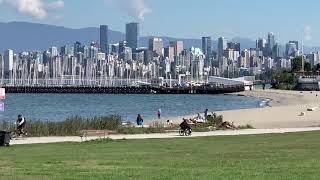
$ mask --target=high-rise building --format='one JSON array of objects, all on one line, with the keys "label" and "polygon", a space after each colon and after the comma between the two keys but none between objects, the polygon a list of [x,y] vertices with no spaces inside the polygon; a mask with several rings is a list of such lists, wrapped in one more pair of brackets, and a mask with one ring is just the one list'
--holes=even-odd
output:
[{"label": "high-rise building", "polygon": [[13,66],[14,56],[13,50],[9,49],[5,51],[3,61],[4,59],[4,71],[6,72],[11,71],[13,70]]},{"label": "high-rise building", "polygon": [[183,41],[181,41],[177,40],[179,41],[170,42],[170,46],[173,47],[174,47],[174,55],[177,56],[180,54],[181,54],[181,53],[184,49],[184,45]]},{"label": "high-rise building", "polygon": [[299,42],[297,41],[290,41],[288,42],[296,45],[296,50],[299,51]]},{"label": "high-rise building", "polygon": [[61,55],[66,55],[73,56],[75,54],[74,51],[74,46],[72,45],[66,44],[68,45],[66,45],[62,47],[61,48],[61,53],[60,51]]},{"label": "high-rise building", "polygon": [[256,41],[256,48],[262,50],[262,51],[267,47],[267,43],[266,39],[260,38]]},{"label": "high-rise building", "polygon": [[175,54],[174,56],[175,50],[174,52],[174,47],[168,46],[170,47],[166,47],[164,50],[164,57],[167,57],[170,63],[174,61],[174,58]]},{"label": "high-rise building", "polygon": [[163,40],[160,38],[153,38],[149,39],[149,50],[153,51],[154,52],[158,55],[160,56],[163,55]]},{"label": "high-rise building", "polygon": [[218,59],[222,58],[224,55],[224,50],[226,50],[227,46],[227,41],[224,37],[220,37],[218,40],[218,52],[217,56],[218,54]]},{"label": "high-rise building", "polygon": [[288,41],[290,42],[286,44],[286,49],[285,53],[287,57],[294,57],[298,55],[298,47],[297,43],[293,41]]},{"label": "high-rise building", "polygon": [[82,50],[82,46],[80,42],[76,42],[74,45],[74,50],[75,56],[78,52],[82,52],[83,48]]},{"label": "high-rise building", "polygon": [[212,42],[211,37],[202,37],[202,50],[203,52],[206,56],[206,58],[210,58],[212,53]]},{"label": "high-rise building", "polygon": [[52,57],[58,56],[59,55],[58,50],[58,48],[56,47],[52,47],[48,49],[50,50],[49,51]]},{"label": "high-rise building", "polygon": [[240,53],[241,50],[240,43],[232,42],[228,42],[227,45],[227,49],[233,49],[234,51],[238,51]]},{"label": "high-rise building", "polygon": [[131,48],[132,48],[133,52],[134,51],[139,47],[139,24],[137,23],[128,23],[130,24],[126,24],[126,36],[127,46]]},{"label": "high-rise building", "polygon": [[269,54],[267,55],[271,56],[272,54],[273,49],[276,43],[276,39],[274,34],[271,32],[269,33],[268,34],[268,50]]},{"label": "high-rise building", "polygon": [[106,25],[101,25],[100,28],[100,46],[101,52],[106,53],[108,53],[108,47],[109,49],[108,42],[108,26]]},{"label": "high-rise building", "polygon": [[282,58],[284,54],[283,46],[277,43],[276,43],[273,49],[273,55],[271,55],[275,58]]}]

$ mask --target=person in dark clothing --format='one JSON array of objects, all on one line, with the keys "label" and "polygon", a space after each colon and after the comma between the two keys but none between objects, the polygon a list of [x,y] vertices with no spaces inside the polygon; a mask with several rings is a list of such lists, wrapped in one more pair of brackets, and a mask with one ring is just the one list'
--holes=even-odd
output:
[{"label": "person in dark clothing", "polygon": [[161,109],[158,109],[157,113],[158,119],[161,119]]},{"label": "person in dark clothing", "polygon": [[136,120],[137,124],[138,125],[140,126],[143,125],[143,120],[141,115],[139,113]]},{"label": "person in dark clothing", "polygon": [[18,118],[16,122],[17,128],[17,135],[20,136],[26,132],[24,130],[26,125],[26,121],[25,117],[21,116],[23,115],[18,115]]},{"label": "person in dark clothing", "polygon": [[183,121],[180,125],[180,128],[185,131],[186,130],[191,130],[191,128],[189,124],[188,124],[186,119],[183,119]]},{"label": "person in dark clothing", "polygon": [[207,120],[208,114],[208,110],[207,108],[204,112],[204,116],[205,120]]}]

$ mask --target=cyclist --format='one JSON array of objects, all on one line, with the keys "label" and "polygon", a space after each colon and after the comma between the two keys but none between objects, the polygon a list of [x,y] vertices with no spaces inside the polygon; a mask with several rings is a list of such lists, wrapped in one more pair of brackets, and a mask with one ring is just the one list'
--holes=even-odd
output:
[{"label": "cyclist", "polygon": [[23,115],[18,115],[18,118],[16,122],[17,130],[17,135],[19,138],[22,134],[26,133],[24,131],[26,125],[26,121],[25,117],[21,116]]},{"label": "cyclist", "polygon": [[187,121],[187,119],[183,119],[183,121],[180,125],[180,128],[184,131],[191,130],[191,128]]}]

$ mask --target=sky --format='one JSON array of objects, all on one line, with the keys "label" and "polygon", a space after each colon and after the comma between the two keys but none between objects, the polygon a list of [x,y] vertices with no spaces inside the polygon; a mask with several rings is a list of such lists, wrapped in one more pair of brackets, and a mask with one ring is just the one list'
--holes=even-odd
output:
[{"label": "sky", "polygon": [[249,38],[254,40],[260,37],[265,39],[268,32],[273,32],[280,43],[284,43],[290,40],[304,40],[304,45],[315,46],[320,46],[320,24],[318,18],[319,16],[320,0],[309,0],[305,1],[297,0],[0,0],[0,22],[21,21],[41,23],[63,26],[72,28],[97,27],[101,24],[108,24],[110,29],[124,32],[126,23],[136,21],[140,22],[140,35],[168,36],[182,38],[200,38],[203,36],[211,36],[214,40],[221,36],[229,38],[238,37]]}]

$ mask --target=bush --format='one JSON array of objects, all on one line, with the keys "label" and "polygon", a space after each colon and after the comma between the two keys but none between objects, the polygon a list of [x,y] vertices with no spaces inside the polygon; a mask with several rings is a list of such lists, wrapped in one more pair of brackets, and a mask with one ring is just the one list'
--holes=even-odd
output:
[{"label": "bush", "polygon": [[217,115],[216,113],[212,113],[212,115],[209,115],[207,118],[207,120],[206,125],[216,127],[220,127],[220,126],[223,122],[223,116],[221,115]]},{"label": "bush", "polygon": [[251,125],[248,124],[243,126],[239,126],[236,128],[241,129],[253,129],[255,128]]},{"label": "bush", "polygon": [[129,127],[121,127],[123,128],[119,128],[117,132],[120,134],[144,134],[161,133],[166,133],[165,128],[159,127],[153,127],[145,128],[141,127],[143,128]]},{"label": "bush", "polygon": [[[27,131],[29,136],[37,136],[35,137],[44,136],[75,136],[80,135],[80,132],[84,130],[117,130],[121,126],[122,122],[121,117],[119,116],[93,117],[95,118],[84,118],[77,116],[68,118],[64,121],[59,122],[43,121],[27,121],[26,131]],[[7,122],[2,122],[0,126],[5,130],[15,131],[15,125],[6,123]]]}]

